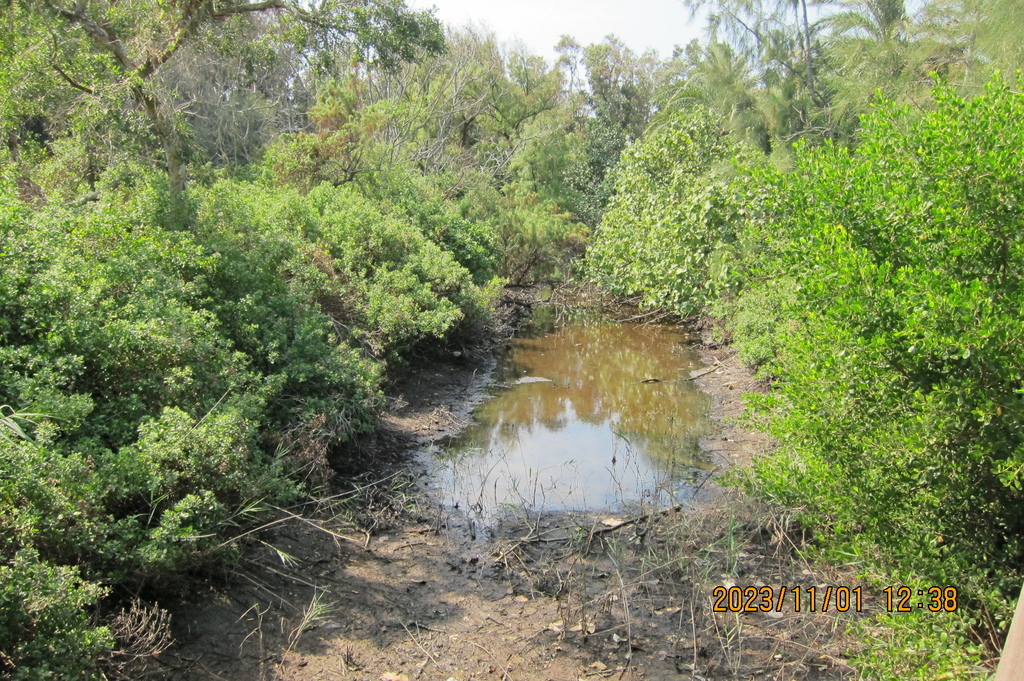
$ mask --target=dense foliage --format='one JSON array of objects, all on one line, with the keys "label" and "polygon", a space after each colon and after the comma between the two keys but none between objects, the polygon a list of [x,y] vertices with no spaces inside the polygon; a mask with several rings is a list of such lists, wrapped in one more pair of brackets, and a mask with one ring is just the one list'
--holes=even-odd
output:
[{"label": "dense foliage", "polygon": [[649,115],[652,59],[640,59],[615,40],[582,49],[578,81],[533,55],[506,49],[488,35],[469,30],[444,32],[430,13],[411,10],[400,0],[333,2],[21,2],[0,4],[0,369],[0,676],[19,679],[86,678],[102,673],[98,664],[118,642],[104,626],[107,594],[174,589],[230,560],[239,547],[232,539],[260,520],[267,506],[293,500],[326,483],[352,456],[357,438],[375,428],[383,381],[411,360],[483,328],[502,281],[524,283],[567,276],[586,242],[583,214],[600,215],[600,188],[580,179],[580,167],[604,175],[628,140],[639,137]]},{"label": "dense foliage", "polygon": [[1024,468],[1022,314],[1024,307],[1023,193],[1024,98],[997,80],[981,96],[966,101],[945,88],[935,92],[937,110],[921,117],[906,107],[885,106],[867,120],[857,152],[826,148],[816,153],[798,153],[793,173],[761,178],[770,189],[758,227],[767,247],[755,273],[790,276],[800,285],[780,311],[788,332],[776,335],[778,346],[770,369],[780,380],[777,393],[760,406],[773,412],[772,427],[783,445],[757,466],[757,489],[783,503],[805,507],[809,520],[828,526],[832,543],[877,551],[875,560],[896,576],[931,583],[957,585],[978,621],[976,634],[1009,618],[1024,568],[1022,472]]},{"label": "dense foliage", "polygon": [[690,111],[671,115],[625,153],[617,169],[615,191],[587,256],[593,277],[614,293],[629,295],[643,293],[645,304],[665,307],[682,316],[694,313],[732,288],[737,235],[736,230],[741,204],[732,182],[730,161],[742,153],[735,143],[719,134],[719,119],[703,106]]},{"label": "dense foliage", "polygon": [[[73,212],[58,206],[30,212],[8,193],[5,198],[0,247],[5,266],[0,273],[0,401],[36,415],[31,442],[11,434],[0,442],[0,551],[16,560],[9,569],[38,572],[40,589],[86,579],[70,593],[80,595],[48,604],[42,592],[24,591],[34,581],[5,582],[5,615],[25,622],[6,630],[5,664],[19,670],[65,672],[92,656],[104,636],[76,625],[49,629],[49,622],[84,623],[76,608],[101,593],[94,584],[168,587],[184,573],[224,559],[234,548],[223,541],[231,528],[252,520],[260,505],[295,499],[301,480],[323,481],[329,454],[373,426],[382,367],[423,339],[444,337],[483,314],[487,302],[469,272],[406,217],[382,211],[352,188],[321,186],[306,194],[253,183],[222,181],[192,193],[196,214],[194,229],[186,232],[159,227],[161,191],[145,187]],[[70,651],[51,662],[42,651],[60,638]]]},{"label": "dense foliage", "polygon": [[[589,246],[588,272],[608,288],[685,315],[714,310],[725,317],[743,357],[762,365],[778,389],[759,405],[783,446],[759,464],[753,484],[760,493],[801,508],[829,546],[896,580],[956,583],[966,595],[967,614],[939,625],[893,623],[866,653],[864,667],[883,677],[921,676],[941,632],[952,675],[981,638],[997,638],[1022,568],[1021,312],[1022,97],[998,82],[972,100],[994,67],[1020,68],[1020,7],[1016,0],[930,0],[911,13],[902,0],[686,0],[695,9],[710,8],[709,38],[660,61],[611,38],[587,47],[563,36],[555,65],[471,29],[445,31],[432,15],[395,0],[337,2],[13,0],[0,4],[0,570],[0,676],[18,679],[90,678],[115,641],[104,625],[105,596],[116,589],[173,588],[231,558],[240,528],[257,521],[264,506],[296,498],[325,483],[376,421],[383,380],[412,359],[479,327],[503,282],[525,284],[571,277]],[[928,103],[932,72],[950,84]],[[920,651],[894,664],[892,649]]]},{"label": "dense foliage", "polygon": [[718,112],[724,128],[780,160],[790,156],[793,140],[804,139],[815,145],[827,140],[856,145],[860,117],[880,98],[909,104],[927,101],[933,73],[964,92],[975,93],[997,67],[1005,69],[1007,79],[1013,83],[1015,70],[1023,66],[1019,35],[1024,19],[1024,9],[1017,0],[791,0],[683,0],[695,13],[708,13],[708,41],[694,41],[678,54],[655,98],[663,109],[686,108],[696,101]]},{"label": "dense foliage", "polygon": [[[1021,240],[1024,149],[1024,97],[996,78],[979,97],[964,98],[949,88],[936,89],[931,112],[885,103],[863,121],[856,150],[828,142],[819,148],[799,145],[787,171],[749,162],[733,185],[718,189],[708,168],[715,158],[738,157],[705,125],[701,155],[677,154],[658,166],[671,148],[690,149],[700,127],[669,125],[653,130],[623,158],[618,189],[590,254],[593,269],[623,292],[647,291],[647,301],[686,313],[714,308],[723,313],[745,359],[763,364],[775,390],[753,403],[781,445],[757,462],[750,484],[757,493],[801,511],[803,522],[818,529],[822,547],[844,562],[854,560],[883,580],[958,586],[962,609],[941,622],[919,618],[895,622],[887,644],[869,646],[861,667],[884,678],[931,678],[933,670],[962,674],[1007,625],[1024,571],[1022,475],[1024,471],[1022,341],[1024,244]],[[706,259],[722,248],[723,232],[731,235],[735,291],[722,284]],[[727,205],[724,217],[712,208]]]}]

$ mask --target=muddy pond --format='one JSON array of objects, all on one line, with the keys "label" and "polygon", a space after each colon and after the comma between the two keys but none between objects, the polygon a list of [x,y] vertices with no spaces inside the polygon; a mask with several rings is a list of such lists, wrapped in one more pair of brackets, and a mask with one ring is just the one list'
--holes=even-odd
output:
[{"label": "muddy pond", "polygon": [[489,523],[509,511],[610,510],[632,509],[638,505],[659,507],[690,501],[709,476],[713,468],[698,441],[714,427],[707,418],[708,400],[689,379],[690,371],[703,366],[684,332],[676,327],[581,320],[558,326],[536,319],[531,330],[520,337],[498,358],[488,399],[475,410],[473,421],[460,435],[433,448],[434,490],[446,505]]}]

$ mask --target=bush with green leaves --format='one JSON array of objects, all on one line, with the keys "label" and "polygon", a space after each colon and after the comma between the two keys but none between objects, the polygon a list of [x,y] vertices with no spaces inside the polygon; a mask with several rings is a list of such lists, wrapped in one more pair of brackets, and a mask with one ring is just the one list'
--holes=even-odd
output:
[{"label": "bush with green leaves", "polygon": [[[268,395],[260,379],[223,334],[202,290],[215,258],[186,233],[168,231],[153,224],[155,196],[143,192],[133,200],[102,203],[78,211],[55,206],[30,213],[6,195],[0,204],[0,401],[21,413],[33,413],[34,426],[22,420],[19,436],[0,439],[0,569],[38,578],[6,584],[1,619],[10,621],[3,647],[15,678],[75,678],[94,666],[95,652],[110,641],[80,609],[94,603],[100,592],[96,584],[166,584],[181,573],[212,563],[227,523],[260,498],[281,502],[294,497],[297,486],[286,478],[286,467],[256,445]],[[50,587],[68,591],[56,601]]]},{"label": "bush with green leaves", "polygon": [[498,250],[493,227],[484,220],[471,219],[461,214],[457,207],[444,199],[442,191],[432,185],[439,182],[439,178],[419,175],[403,168],[395,168],[385,172],[379,172],[360,184],[365,195],[380,204],[380,209],[401,219],[411,220],[421,233],[453,256],[458,263],[470,271],[476,284],[485,285],[495,276],[498,266]]},{"label": "bush with green leaves", "polygon": [[104,591],[99,585],[83,581],[75,568],[51,565],[41,561],[33,549],[24,549],[0,563],[0,677],[17,681],[42,681],[52,679],[88,679],[96,666],[96,659],[113,644],[109,631],[92,623],[85,609],[94,605]]},{"label": "bush with green leaves", "polygon": [[[453,255],[423,234],[410,218],[370,200],[354,185],[335,187],[323,183],[305,194],[293,189],[222,180],[200,194],[199,216],[208,233],[203,237],[223,255],[215,282],[219,302],[213,303],[218,315],[237,335],[251,339],[246,353],[274,352],[267,360],[306,366],[304,350],[291,357],[279,357],[288,340],[273,328],[309,307],[324,324],[322,330],[367,351],[374,360],[394,360],[424,339],[445,337],[467,320],[486,314],[486,300],[471,273],[458,263]],[[323,375],[322,369],[312,366],[296,378],[305,384]],[[255,300],[248,293],[262,291],[264,300]],[[277,303],[267,297],[267,292],[276,291]]]},{"label": "bush with green leaves", "polygon": [[645,305],[662,306],[684,317],[697,312],[734,287],[738,224],[743,203],[733,180],[733,159],[754,157],[722,133],[718,119],[706,109],[696,106],[653,125],[646,136],[624,152],[616,171],[615,191],[587,253],[590,276],[612,292],[624,295],[643,294]]},{"label": "bush with green leaves", "polygon": [[765,377],[770,376],[777,350],[795,322],[788,317],[790,306],[793,302],[797,284],[793,279],[782,276],[768,279],[759,285],[749,287],[742,295],[725,297],[713,303],[709,309],[712,316],[724,320],[726,329],[731,332],[733,344],[743,362],[760,370],[759,375]]},{"label": "bush with green leaves", "polygon": [[[27,569],[36,581],[17,580],[0,586],[0,672],[27,679],[87,677],[109,636],[83,613],[101,595],[100,585],[171,587],[230,558],[239,546],[229,538],[257,518],[262,505],[286,503],[300,495],[302,480],[324,481],[329,453],[343,455],[346,442],[372,429],[381,403],[379,382],[386,367],[427,339],[443,340],[468,320],[486,314],[487,296],[452,255],[422,233],[412,219],[362,196],[357,188],[322,185],[306,192],[226,179],[191,191],[193,214],[189,231],[164,226],[166,196],[159,182],[108,192],[103,200],[75,207],[52,205],[29,209],[9,191],[0,192],[0,400],[4,406],[0,444],[0,574]],[[67,602],[53,602],[48,584],[68,589]],[[49,645],[53,660],[39,657]]]},{"label": "bush with green leaves", "polygon": [[[792,173],[760,173],[765,187],[763,213],[747,229],[762,244],[744,297],[753,304],[782,277],[796,283],[777,316],[785,330],[769,325],[749,331],[777,347],[771,370],[779,379],[777,393],[758,401],[781,447],[757,463],[755,487],[761,494],[805,510],[805,519],[829,530],[822,536],[846,555],[855,554],[896,581],[958,587],[968,614],[957,625],[977,640],[1005,626],[1024,575],[1024,364],[1024,149],[1024,98],[997,79],[976,99],[963,99],[944,87],[935,91],[935,110],[925,113],[886,104],[865,120],[861,144],[855,151],[831,147],[797,150]],[[905,666],[903,679],[917,673]],[[914,664],[929,664],[924,654]]]}]

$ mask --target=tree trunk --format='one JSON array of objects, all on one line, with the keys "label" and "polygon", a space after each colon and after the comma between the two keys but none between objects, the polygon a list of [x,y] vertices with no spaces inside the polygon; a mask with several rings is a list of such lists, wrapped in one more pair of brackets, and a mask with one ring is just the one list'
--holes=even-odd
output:
[{"label": "tree trunk", "polygon": [[181,153],[181,144],[174,126],[173,118],[168,116],[155,95],[145,92],[141,86],[132,87],[132,95],[144,109],[152,124],[152,128],[163,148],[169,181],[171,203],[175,210],[181,206],[187,180],[184,164]]},{"label": "tree trunk", "polygon": [[815,82],[811,51],[811,37],[810,33],[807,6],[806,0],[801,0],[804,41],[804,48],[807,86],[813,98],[815,95]]}]

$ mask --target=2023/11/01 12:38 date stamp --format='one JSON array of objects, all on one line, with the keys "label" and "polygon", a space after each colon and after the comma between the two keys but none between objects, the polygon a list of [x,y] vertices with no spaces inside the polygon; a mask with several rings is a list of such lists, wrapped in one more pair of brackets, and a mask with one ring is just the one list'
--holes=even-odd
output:
[{"label": "2023/11/01 12:38 date stamp", "polygon": [[883,600],[886,611],[908,613],[917,610],[933,612],[952,612],[958,609],[958,591],[956,587],[911,588],[907,586],[887,587],[874,594],[867,592],[863,587],[833,586],[789,587],[753,586],[717,586],[712,590],[713,612],[768,612],[785,613],[847,611],[861,612],[868,600],[874,597]]}]

